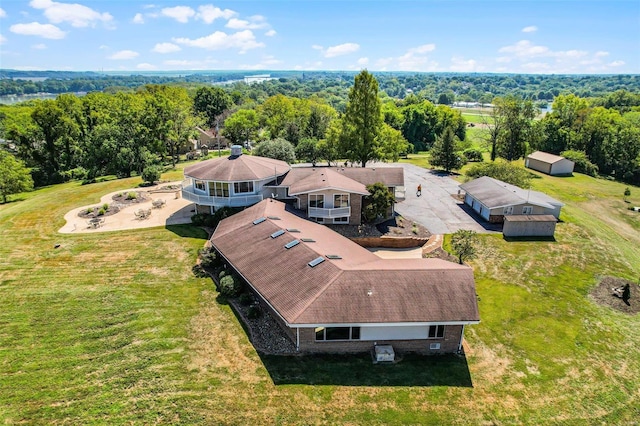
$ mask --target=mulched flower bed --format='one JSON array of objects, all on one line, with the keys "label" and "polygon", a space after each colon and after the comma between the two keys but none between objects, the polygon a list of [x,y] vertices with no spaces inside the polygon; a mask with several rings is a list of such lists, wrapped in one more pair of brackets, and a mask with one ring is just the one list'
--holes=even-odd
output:
[{"label": "mulched flower bed", "polygon": [[103,207],[102,205],[97,206],[84,209],[78,213],[78,216],[85,219],[90,219],[100,217],[105,217],[113,215],[119,212],[120,208],[116,205],[110,203],[108,209],[104,210],[102,215],[100,212]]},{"label": "mulched flower bed", "polygon": [[[112,197],[113,201],[118,204],[122,205],[126,205],[142,203],[148,201],[150,198],[147,192],[137,191],[127,191],[129,192],[124,192],[116,194]],[[136,194],[135,198],[130,196],[132,192]]]},{"label": "mulched flower bed", "polygon": [[[594,301],[600,305],[606,306],[631,315],[637,314],[640,310],[640,285],[625,279],[609,276],[605,276],[595,288],[591,291],[590,296]],[[630,284],[630,297],[627,304],[624,300],[613,295],[613,289],[624,286],[626,284]]]}]

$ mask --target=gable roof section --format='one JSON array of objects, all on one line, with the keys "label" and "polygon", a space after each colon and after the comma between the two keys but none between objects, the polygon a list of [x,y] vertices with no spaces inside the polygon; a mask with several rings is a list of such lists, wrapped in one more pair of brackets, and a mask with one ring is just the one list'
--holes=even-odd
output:
[{"label": "gable roof section", "polygon": [[380,182],[384,184],[388,187],[399,187],[404,186],[404,169],[401,167],[380,167],[376,168],[344,167],[293,167],[282,182],[282,185],[291,187],[295,183],[320,170],[322,171],[331,170],[357,182],[365,186]]},{"label": "gable roof section", "polygon": [[[301,218],[287,211],[284,204],[276,200],[268,199],[220,222],[211,239],[214,246],[250,283],[255,290],[269,303],[289,325],[369,323],[437,322],[457,321],[478,322],[479,318],[472,270],[465,266],[436,259],[382,259],[348,239],[323,226]],[[301,242],[288,250],[284,247],[289,241],[311,238],[315,242]],[[307,264],[320,255],[326,260],[314,267]],[[286,231],[275,239],[270,235],[279,230]],[[252,221],[262,217],[267,219],[255,225]],[[331,254],[339,255],[341,259],[325,258]],[[287,232],[294,227],[301,232]]]},{"label": "gable roof section", "polygon": [[564,204],[557,200],[543,193],[536,191],[523,189],[487,176],[484,176],[460,185],[459,187],[490,209],[522,204],[526,203],[546,208],[553,209]]},{"label": "gable roof section", "polygon": [[564,160],[570,161],[561,156],[559,156],[552,154],[540,151],[536,151],[528,155],[527,158],[533,159],[547,163],[552,164]]},{"label": "gable roof section", "polygon": [[354,193],[365,195],[369,194],[365,185],[350,178],[329,168],[314,168],[311,173],[292,182],[289,188],[289,195],[297,195],[316,191],[329,189],[340,190],[345,192]]},{"label": "gable roof section", "polygon": [[284,174],[290,170],[290,166],[286,162],[269,158],[249,155],[238,155],[211,159],[200,162],[185,168],[184,175],[190,177],[210,181],[234,182],[241,181],[257,181]]}]

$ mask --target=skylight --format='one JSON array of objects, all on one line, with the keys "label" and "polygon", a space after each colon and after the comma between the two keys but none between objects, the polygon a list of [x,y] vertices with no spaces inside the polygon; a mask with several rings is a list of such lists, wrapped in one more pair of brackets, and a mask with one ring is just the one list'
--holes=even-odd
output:
[{"label": "skylight", "polygon": [[267,218],[265,217],[261,217],[257,219],[252,222],[255,226],[256,225],[265,221],[266,221]]},{"label": "skylight", "polygon": [[300,242],[300,241],[296,239],[288,243],[284,246],[287,249],[289,249],[299,244]]},{"label": "skylight", "polygon": [[283,230],[279,230],[271,234],[271,238],[275,239],[276,238],[284,234],[286,232]]},{"label": "skylight", "polygon": [[325,258],[321,256],[317,258],[308,263],[309,266],[313,268],[314,267],[323,262],[324,262]]}]

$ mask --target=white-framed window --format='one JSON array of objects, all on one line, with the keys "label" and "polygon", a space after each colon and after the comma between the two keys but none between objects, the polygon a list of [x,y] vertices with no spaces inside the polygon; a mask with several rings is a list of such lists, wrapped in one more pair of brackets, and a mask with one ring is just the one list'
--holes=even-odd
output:
[{"label": "white-framed window", "polygon": [[506,206],[505,208],[504,206],[503,213],[505,215],[512,215],[513,213],[513,206]]},{"label": "white-framed window", "polygon": [[310,208],[324,208],[324,194],[309,194],[308,203]]},{"label": "white-framed window", "polygon": [[229,183],[227,182],[210,182],[209,185],[209,192],[211,196],[224,197],[229,197]]},{"label": "white-framed window", "polygon": [[430,339],[443,338],[444,336],[445,326],[443,325],[431,325],[430,327],[429,325],[428,338]]},{"label": "white-framed window", "polygon": [[429,349],[432,350],[439,350],[440,348],[440,343],[431,343]]},{"label": "white-framed window", "polygon": [[533,210],[533,206],[523,206],[522,209],[522,214],[524,215],[528,215],[532,214]]},{"label": "white-framed window", "polygon": [[254,191],[253,181],[248,181],[246,182],[234,182],[234,192],[235,194],[248,193],[253,193]]},{"label": "white-framed window", "polygon": [[316,327],[315,330],[315,341],[325,341],[348,340],[360,340],[360,327]]},{"label": "white-framed window", "polygon": [[333,202],[334,208],[340,208],[349,207],[349,194],[334,194],[334,198]]},{"label": "white-framed window", "polygon": [[338,217],[333,219],[333,223],[340,224],[348,224],[349,220],[349,217]]},{"label": "white-framed window", "polygon": [[194,184],[194,188],[201,191],[206,191],[206,185],[204,181],[200,180],[195,180]]}]

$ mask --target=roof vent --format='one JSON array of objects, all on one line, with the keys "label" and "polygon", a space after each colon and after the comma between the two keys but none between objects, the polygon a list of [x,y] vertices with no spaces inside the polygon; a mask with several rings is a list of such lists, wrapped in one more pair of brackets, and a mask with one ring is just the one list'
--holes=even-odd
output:
[{"label": "roof vent", "polygon": [[301,241],[309,243],[311,242],[315,242],[315,240],[311,238],[301,238]]},{"label": "roof vent", "polygon": [[328,259],[332,259],[336,260],[338,259],[342,259],[342,257],[338,255],[333,254],[330,254],[326,255],[327,260]]},{"label": "roof vent", "polygon": [[300,232],[299,229],[295,228],[287,228],[287,231],[291,233],[298,233]]},{"label": "roof vent", "polygon": [[284,234],[286,232],[283,230],[278,230],[270,235],[271,238],[274,239]]},{"label": "roof vent", "polygon": [[275,220],[280,220],[281,218],[277,216],[268,216],[268,219]]},{"label": "roof vent", "polygon": [[238,145],[232,145],[231,148],[231,156],[234,157],[238,157],[242,155],[242,146]]},{"label": "roof vent", "polygon": [[325,258],[321,256],[317,258],[308,263],[309,266],[313,268],[314,267],[318,265],[323,262],[324,262]]}]

